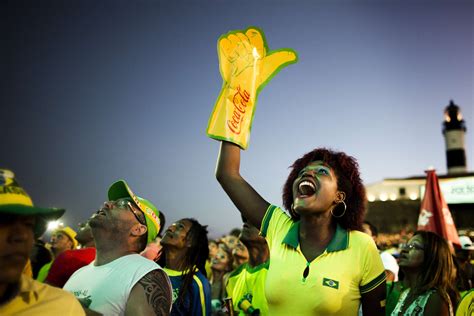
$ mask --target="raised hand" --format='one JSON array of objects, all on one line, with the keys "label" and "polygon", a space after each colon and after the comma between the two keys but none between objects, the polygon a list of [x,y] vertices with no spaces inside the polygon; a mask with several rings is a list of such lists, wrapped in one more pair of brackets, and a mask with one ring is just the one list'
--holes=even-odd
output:
[{"label": "raised hand", "polygon": [[264,36],[262,31],[254,27],[250,27],[244,31],[238,30],[230,32],[221,36],[218,41],[218,49],[220,70],[224,83],[210,119],[207,131],[208,137],[233,142],[245,150],[248,145],[248,140],[257,96],[260,90],[280,69],[289,64],[297,61],[296,53],[290,49],[285,49],[269,52]]}]

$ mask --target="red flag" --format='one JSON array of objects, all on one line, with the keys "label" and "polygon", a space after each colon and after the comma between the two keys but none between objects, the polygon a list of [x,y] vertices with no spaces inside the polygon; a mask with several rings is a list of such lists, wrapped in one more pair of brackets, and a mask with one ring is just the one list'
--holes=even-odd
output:
[{"label": "red flag", "polygon": [[434,232],[443,237],[453,244],[460,246],[459,237],[453,220],[450,211],[441,191],[439,185],[438,178],[434,170],[426,170],[427,178],[424,197],[421,206],[418,222],[418,230],[425,230]]}]

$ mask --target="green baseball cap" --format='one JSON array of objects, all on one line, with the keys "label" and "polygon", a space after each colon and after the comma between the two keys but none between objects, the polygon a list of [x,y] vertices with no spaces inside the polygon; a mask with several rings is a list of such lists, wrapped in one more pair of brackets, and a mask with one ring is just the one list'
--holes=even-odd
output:
[{"label": "green baseball cap", "polygon": [[160,229],[160,225],[159,212],[157,208],[149,201],[143,198],[136,196],[133,192],[128,185],[125,180],[118,180],[117,182],[113,183],[110,187],[108,191],[108,200],[114,201],[123,198],[131,198],[141,211],[144,213],[146,222],[147,230],[147,243],[149,243],[155,239]]},{"label": "green baseball cap", "polygon": [[43,208],[34,206],[30,197],[22,187],[20,186],[15,178],[15,174],[10,170],[4,169],[0,169],[0,214],[8,214],[22,216],[36,216],[36,221],[34,231],[36,237],[41,236],[46,230],[48,221],[55,220],[61,217],[64,213],[66,209],[56,208]]}]

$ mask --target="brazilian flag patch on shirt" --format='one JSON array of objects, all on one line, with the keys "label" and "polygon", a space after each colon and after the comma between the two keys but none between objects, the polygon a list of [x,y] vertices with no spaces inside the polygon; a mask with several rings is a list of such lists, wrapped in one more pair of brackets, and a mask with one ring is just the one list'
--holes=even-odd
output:
[{"label": "brazilian flag patch on shirt", "polygon": [[338,289],[339,287],[339,281],[332,280],[327,278],[323,278],[323,286],[326,286],[331,288]]}]

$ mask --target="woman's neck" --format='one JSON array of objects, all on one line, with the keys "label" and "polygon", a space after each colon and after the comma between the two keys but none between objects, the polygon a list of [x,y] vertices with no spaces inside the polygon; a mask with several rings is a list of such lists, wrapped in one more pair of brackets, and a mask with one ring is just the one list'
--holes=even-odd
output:
[{"label": "woman's neck", "polygon": [[419,271],[413,271],[408,269],[404,270],[404,275],[403,284],[406,288],[410,288],[412,292],[417,292],[419,285],[420,280],[419,279]]},{"label": "woman's neck", "polygon": [[330,240],[335,232],[335,225],[331,216],[330,212],[323,213],[302,217],[300,221],[300,230],[299,234],[300,240],[306,240],[314,242],[319,243],[325,240]]},{"label": "woman's neck", "polygon": [[222,279],[225,273],[225,271],[217,270],[212,269],[212,283],[216,283],[221,282]]},{"label": "woman's neck", "polygon": [[334,235],[336,230],[336,226],[330,212],[308,215],[301,218],[299,234],[299,242],[301,250],[307,261],[310,262],[323,253],[327,247]]},{"label": "woman's neck", "polygon": [[334,235],[336,226],[331,215],[328,211],[327,213],[320,214],[308,216],[301,218],[300,225],[299,237],[300,241],[308,241],[313,244],[317,245],[326,246],[330,241]]}]

